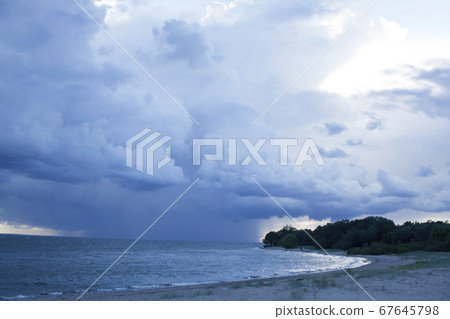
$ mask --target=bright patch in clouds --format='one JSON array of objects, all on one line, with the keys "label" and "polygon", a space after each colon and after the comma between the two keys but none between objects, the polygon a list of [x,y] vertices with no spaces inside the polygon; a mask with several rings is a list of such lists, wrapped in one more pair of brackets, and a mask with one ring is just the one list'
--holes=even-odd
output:
[{"label": "bright patch in clouds", "polygon": [[279,217],[273,217],[267,219],[258,221],[259,229],[260,234],[264,235],[270,231],[275,231],[279,230],[285,226],[290,225],[297,229],[314,229],[319,226],[324,225],[331,222],[331,219],[329,218],[321,220],[317,220],[313,219],[308,216],[304,216],[295,218],[295,222],[287,216]]},{"label": "bright patch in clouds", "polygon": [[433,59],[441,59],[450,58],[450,44],[432,39],[428,40],[408,40],[408,29],[393,21],[389,21],[381,17],[378,22],[371,22],[372,32],[381,30],[381,36],[361,46],[350,60],[329,74],[319,86],[320,90],[339,94],[345,96],[350,96],[356,94],[365,94],[371,91],[378,91],[400,89],[414,90],[421,89],[429,89],[436,94],[440,93],[442,89],[434,83],[426,80],[417,79],[417,69],[425,70],[434,67]]},{"label": "bright patch in clouds", "polygon": [[51,236],[70,236],[77,237],[85,235],[83,231],[75,232],[70,232],[59,230],[55,230],[50,228],[30,226],[31,225],[13,225],[6,222],[0,222],[0,234],[15,234],[28,235]]},{"label": "bright patch in clouds", "polygon": [[234,23],[239,17],[237,14],[235,9],[240,1],[232,1],[227,4],[219,1],[215,1],[206,7],[206,14],[201,20],[202,23],[213,23],[230,25]]},{"label": "bright patch in clouds", "polygon": [[322,29],[323,27],[326,31],[328,36],[333,39],[341,35],[344,31],[356,18],[354,13],[347,9],[343,9],[337,13],[331,13],[318,15],[314,15],[308,22],[308,27],[315,29],[316,28]]},{"label": "bright patch in clouds", "polygon": [[126,12],[126,8],[123,4],[121,5],[119,1],[120,0],[94,0],[94,4],[99,7],[106,7],[106,14],[104,20],[105,23],[109,25],[113,25],[117,23],[124,22],[130,19],[130,17]]}]

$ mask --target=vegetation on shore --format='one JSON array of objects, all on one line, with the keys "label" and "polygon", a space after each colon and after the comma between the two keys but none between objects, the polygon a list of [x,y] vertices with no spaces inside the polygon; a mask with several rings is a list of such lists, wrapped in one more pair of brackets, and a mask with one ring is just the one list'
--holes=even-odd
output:
[{"label": "vegetation on shore", "polygon": [[[438,221],[430,221],[422,223],[414,222],[406,222],[402,225],[397,225],[391,220],[381,217],[367,217],[363,219],[349,220],[344,220],[320,226],[313,230],[300,230],[288,225],[277,231],[272,231],[266,234],[262,242],[268,246],[280,246],[286,248],[294,248],[306,246],[313,246],[318,247],[317,242],[325,249],[335,249],[346,250],[348,254],[366,254],[375,255],[410,252],[411,251],[450,251],[450,225],[448,221],[444,222]],[[317,243],[310,238],[314,238]]]}]

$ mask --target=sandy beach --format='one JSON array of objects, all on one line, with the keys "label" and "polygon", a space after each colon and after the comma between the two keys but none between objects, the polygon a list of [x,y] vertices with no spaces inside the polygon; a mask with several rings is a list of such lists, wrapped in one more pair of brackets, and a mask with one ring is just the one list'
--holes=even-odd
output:
[{"label": "sandy beach", "polygon": [[[218,301],[229,300],[237,301],[252,300],[259,301],[270,300],[274,301],[281,300],[370,300],[368,296],[343,270],[336,271],[265,279],[258,279],[226,283],[222,283],[132,291],[94,292],[85,294],[82,300],[115,300],[120,301],[127,300],[131,301],[146,300],[154,301],[159,300],[214,300]],[[418,252],[402,255],[360,256],[370,260],[370,264],[348,271],[375,300],[450,300],[450,253],[432,253]],[[74,300],[79,296],[73,295],[63,295],[59,296],[43,296],[34,300]]]}]

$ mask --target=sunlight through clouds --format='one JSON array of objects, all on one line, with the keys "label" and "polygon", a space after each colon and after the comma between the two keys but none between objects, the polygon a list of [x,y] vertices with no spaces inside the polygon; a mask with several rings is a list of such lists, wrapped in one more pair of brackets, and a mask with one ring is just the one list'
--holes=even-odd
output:
[{"label": "sunlight through clouds", "polygon": [[32,226],[28,225],[14,225],[7,222],[0,222],[0,233],[7,234],[35,235],[44,236],[61,236],[78,237],[82,236],[86,233],[82,231],[76,232],[69,232],[61,230],[56,230],[49,228]]},{"label": "sunlight through clouds", "polygon": [[398,89],[414,90],[429,89],[435,94],[442,92],[442,88],[426,79],[417,79],[417,69],[429,69],[435,59],[450,59],[450,44],[435,41],[434,39],[417,41],[409,34],[408,29],[393,21],[389,21],[382,17],[378,21],[371,24],[373,31],[381,32],[380,36],[359,48],[349,62],[331,72],[320,85],[319,89],[328,92],[336,93],[348,97],[357,94],[366,94],[372,91],[378,91]]}]

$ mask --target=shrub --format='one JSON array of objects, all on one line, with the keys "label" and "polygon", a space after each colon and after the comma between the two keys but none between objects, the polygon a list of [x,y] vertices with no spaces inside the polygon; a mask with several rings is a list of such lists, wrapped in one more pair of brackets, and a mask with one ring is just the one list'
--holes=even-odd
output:
[{"label": "shrub", "polygon": [[281,246],[287,249],[296,248],[300,245],[298,238],[292,233],[290,233],[281,238],[280,243]]}]

